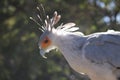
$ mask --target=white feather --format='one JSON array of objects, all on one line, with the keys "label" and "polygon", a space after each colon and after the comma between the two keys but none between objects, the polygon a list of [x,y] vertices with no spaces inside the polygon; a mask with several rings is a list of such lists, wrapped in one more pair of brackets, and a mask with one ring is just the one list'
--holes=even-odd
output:
[{"label": "white feather", "polygon": [[74,23],[70,22],[72,23],[67,23],[62,26],[61,27],[61,28],[63,31],[70,28],[75,26],[75,23]]},{"label": "white feather", "polygon": [[64,31],[70,32],[75,31],[79,29],[79,27],[75,27],[71,28]]}]

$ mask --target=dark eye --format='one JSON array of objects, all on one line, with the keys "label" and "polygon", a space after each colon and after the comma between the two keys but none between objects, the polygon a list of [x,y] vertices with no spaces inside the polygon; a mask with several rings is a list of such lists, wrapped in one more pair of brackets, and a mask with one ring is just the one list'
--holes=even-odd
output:
[{"label": "dark eye", "polygon": [[48,39],[46,39],[45,38],[44,43],[48,43]]}]

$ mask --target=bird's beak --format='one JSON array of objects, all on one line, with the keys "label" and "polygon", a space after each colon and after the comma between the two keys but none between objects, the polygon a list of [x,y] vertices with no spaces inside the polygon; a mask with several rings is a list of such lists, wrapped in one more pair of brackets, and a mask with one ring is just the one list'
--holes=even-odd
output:
[{"label": "bird's beak", "polygon": [[40,49],[40,53],[42,57],[46,59],[47,57],[45,55],[46,52],[42,49]]}]

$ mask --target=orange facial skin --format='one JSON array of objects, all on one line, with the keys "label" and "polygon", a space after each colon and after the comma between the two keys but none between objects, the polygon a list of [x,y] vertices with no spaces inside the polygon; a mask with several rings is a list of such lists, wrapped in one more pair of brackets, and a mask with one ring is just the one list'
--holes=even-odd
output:
[{"label": "orange facial skin", "polygon": [[47,37],[45,37],[43,41],[41,43],[41,48],[43,49],[45,49],[51,44],[51,40]]}]

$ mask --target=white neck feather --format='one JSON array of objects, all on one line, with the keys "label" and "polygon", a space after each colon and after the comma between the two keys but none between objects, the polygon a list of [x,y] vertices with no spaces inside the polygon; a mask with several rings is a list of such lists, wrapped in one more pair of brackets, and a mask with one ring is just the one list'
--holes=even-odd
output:
[{"label": "white neck feather", "polygon": [[55,41],[57,47],[63,55],[68,62],[72,68],[76,70],[79,69],[80,72],[82,70],[82,66],[80,71],[80,67],[81,65],[75,63],[78,61],[80,61],[77,63],[83,64],[82,59],[82,55],[81,50],[83,42],[84,44],[85,38],[77,35],[74,35],[70,33],[64,33],[64,37],[61,32],[60,34],[59,32],[59,36],[58,34],[57,37]]}]

